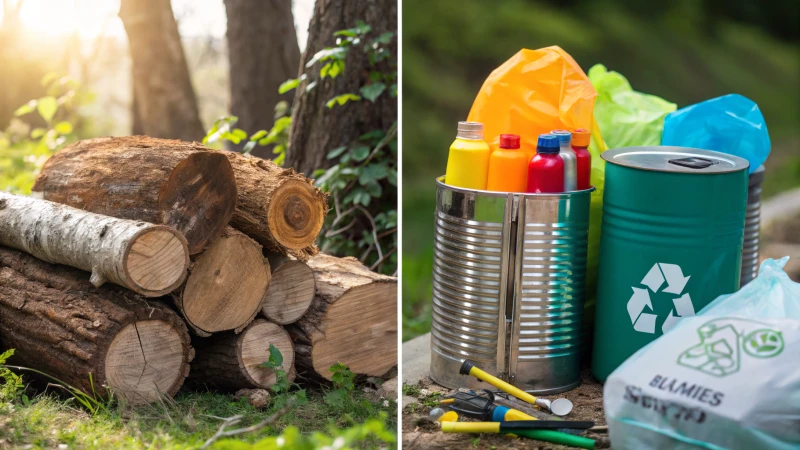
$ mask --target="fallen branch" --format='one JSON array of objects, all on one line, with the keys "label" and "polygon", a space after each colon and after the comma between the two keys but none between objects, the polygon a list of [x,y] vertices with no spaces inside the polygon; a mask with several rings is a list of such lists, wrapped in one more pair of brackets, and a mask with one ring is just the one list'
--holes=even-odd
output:
[{"label": "fallen branch", "polygon": [[243,418],[242,414],[222,419],[223,423],[214,435],[207,440],[200,449],[205,449],[221,438],[234,436],[254,432],[272,424],[291,410],[296,400],[290,399],[286,405],[264,420],[248,427],[230,430],[225,430],[230,426],[237,425]]}]

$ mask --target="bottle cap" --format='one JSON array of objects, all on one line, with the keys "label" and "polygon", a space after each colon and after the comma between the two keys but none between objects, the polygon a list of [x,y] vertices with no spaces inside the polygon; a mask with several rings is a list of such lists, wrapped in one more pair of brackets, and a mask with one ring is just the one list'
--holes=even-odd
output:
[{"label": "bottle cap", "polygon": [[483,123],[477,122],[470,122],[462,121],[458,123],[457,134],[457,138],[475,140],[484,140],[484,127]]},{"label": "bottle cap", "polygon": [[499,147],[505,149],[520,149],[520,136],[513,134],[501,134],[499,138]]},{"label": "bottle cap", "polygon": [[572,134],[573,138],[572,145],[579,147],[588,147],[590,143],[591,133],[590,131],[586,129],[581,128],[573,131]]},{"label": "bottle cap", "polygon": [[548,154],[558,154],[560,150],[560,145],[558,137],[554,135],[550,134],[541,134],[538,139],[537,149],[537,153]]},{"label": "bottle cap", "polygon": [[571,133],[567,130],[560,129],[558,130],[552,130],[551,129],[550,134],[558,137],[560,143],[569,145],[572,137],[572,133]]}]

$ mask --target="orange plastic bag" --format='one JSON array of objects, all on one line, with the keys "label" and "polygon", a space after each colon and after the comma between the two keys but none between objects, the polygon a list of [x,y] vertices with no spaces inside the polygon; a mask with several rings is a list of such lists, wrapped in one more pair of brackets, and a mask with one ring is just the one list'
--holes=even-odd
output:
[{"label": "orange plastic bag", "polygon": [[586,301],[584,311],[584,328],[590,337],[593,324],[599,251],[605,164],[599,154],[607,149],[593,115],[595,99],[598,95],[587,76],[571,56],[557,45],[536,50],[523,49],[491,73],[484,83],[471,108],[468,120],[484,123],[485,137],[493,149],[498,147],[500,133],[511,133],[521,135],[521,148],[533,155],[539,135],[555,129],[570,129],[585,128],[592,131],[589,150],[592,155],[591,183],[597,189],[592,193],[587,263]]},{"label": "orange plastic bag", "polygon": [[602,144],[602,139],[593,118],[594,101],[597,95],[587,76],[571,56],[557,45],[536,50],[523,49],[491,73],[484,83],[471,108],[468,120],[484,123],[486,140],[493,148],[497,148],[500,134],[505,133],[521,135],[521,148],[531,153],[535,151],[538,135],[557,129],[569,129],[584,128],[592,130],[592,140]]}]

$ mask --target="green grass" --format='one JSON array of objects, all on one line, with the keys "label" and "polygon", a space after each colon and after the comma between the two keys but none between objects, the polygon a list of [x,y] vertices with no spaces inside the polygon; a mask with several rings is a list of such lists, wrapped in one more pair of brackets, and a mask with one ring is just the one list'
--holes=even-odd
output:
[{"label": "green grass", "polygon": [[407,340],[430,330],[433,218],[435,203],[435,177],[444,173],[448,148],[454,136],[456,121],[464,120],[487,74],[522,48],[539,48],[557,44],[571,54],[585,71],[598,62],[625,75],[636,90],[655,95],[684,106],[729,93],[741,93],[758,103],[767,121],[773,146],[766,168],[764,188],[765,198],[800,185],[800,97],[800,61],[796,56],[799,45],[778,41],[757,28],[729,22],[716,22],[713,30],[691,10],[693,2],[675,2],[662,14],[637,16],[608,1],[584,2],[580,8],[557,7],[540,1],[512,0],[501,2],[478,2],[405,0],[403,4],[403,253],[403,340]]},{"label": "green grass", "polygon": [[[244,427],[261,421],[279,408],[274,404],[262,410],[255,409],[244,400],[236,400],[230,395],[207,392],[187,392],[178,394],[173,401],[125,410],[114,407],[93,416],[76,407],[73,402],[50,395],[35,397],[26,405],[21,401],[14,402],[11,411],[0,409],[0,448],[20,448],[28,444],[36,448],[57,448],[62,444],[70,448],[105,449],[109,448],[130,449],[185,449],[196,448],[217,431],[221,421],[210,416],[225,417],[243,415],[245,419],[236,427]],[[330,433],[362,423],[378,417],[392,434],[397,429],[396,402],[372,401],[357,387],[345,401],[333,407],[324,401],[324,392],[308,391],[308,402],[297,407],[279,419],[274,427],[268,427],[256,432],[239,436],[239,440],[252,443],[267,436],[279,434],[286,426],[295,426],[303,433],[319,432]],[[367,439],[366,449],[379,446],[379,441]]]}]

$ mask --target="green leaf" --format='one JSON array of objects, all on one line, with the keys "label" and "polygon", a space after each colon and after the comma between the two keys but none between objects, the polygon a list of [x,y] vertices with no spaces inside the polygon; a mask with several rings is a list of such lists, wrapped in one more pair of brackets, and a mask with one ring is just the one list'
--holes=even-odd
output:
[{"label": "green leaf", "polygon": [[276,134],[281,132],[292,125],[292,119],[289,115],[289,117],[283,117],[278,119],[275,123],[270,131],[270,134]]},{"label": "green leaf", "polygon": [[15,117],[17,117],[33,112],[37,105],[37,100],[30,100],[29,102],[21,106],[13,113]]},{"label": "green leaf", "polygon": [[247,133],[243,130],[239,128],[235,128],[232,132],[232,134],[241,140],[247,138]]},{"label": "green leaf", "polygon": [[374,198],[380,198],[382,194],[382,189],[381,185],[376,182],[370,182],[365,186],[366,190],[369,194],[371,196]]},{"label": "green leaf", "polygon": [[370,152],[370,148],[366,146],[359,146],[351,149],[350,153],[355,161],[360,161],[358,162],[365,160],[368,156]]},{"label": "green leaf", "polygon": [[42,77],[41,82],[42,87],[46,87],[59,77],[57,73],[55,72],[50,72],[48,73]]},{"label": "green leaf", "polygon": [[390,31],[382,33],[378,38],[377,37],[374,41],[375,43],[388,44],[389,44],[394,36],[394,33]]},{"label": "green leaf", "polygon": [[372,181],[376,181],[388,177],[388,172],[387,167],[383,164],[370,164],[364,167],[363,167],[359,176],[359,182],[362,186]]},{"label": "green leaf", "polygon": [[281,367],[283,363],[283,357],[280,350],[275,347],[274,344],[270,344],[269,350],[270,354],[269,359],[269,363],[274,367]]},{"label": "green leaf", "polygon": [[364,22],[363,20],[357,20],[356,25],[356,29],[359,34],[364,34],[369,33],[372,29],[372,27]]},{"label": "green leaf", "polygon": [[391,185],[396,186],[397,186],[398,177],[397,176],[397,170],[391,169],[393,170],[390,170],[387,176],[388,181]]},{"label": "green leaf", "polygon": [[37,127],[30,132],[30,137],[33,139],[38,139],[44,136],[47,132],[47,130],[43,128],[39,127]]},{"label": "green leaf", "polygon": [[62,121],[57,123],[54,127],[54,128],[58,133],[62,135],[66,135],[72,133],[73,129],[73,127],[71,123],[66,121]]},{"label": "green leaf", "polygon": [[398,94],[397,89],[397,85],[398,84],[394,83],[390,86],[390,95],[393,97],[397,97]]},{"label": "green leaf", "polygon": [[259,130],[250,137],[250,141],[257,141],[261,139],[267,135],[269,133],[265,130]]},{"label": "green leaf", "polygon": [[305,77],[305,73],[301,78],[294,79],[290,79],[285,81],[279,85],[278,92],[279,94],[283,94],[288,92],[298,87],[300,83],[302,78]]},{"label": "green leaf", "polygon": [[324,61],[332,59],[339,59],[343,60],[347,53],[347,48],[337,47],[327,48],[318,51],[306,65],[305,67],[308,68],[312,67],[315,64],[320,61]]},{"label": "green leaf", "polygon": [[377,129],[370,131],[359,136],[359,140],[364,141],[377,143],[379,141],[384,137],[386,133],[380,129]]},{"label": "green leaf", "polygon": [[285,152],[273,159],[273,161],[276,165],[281,166],[283,166],[285,159],[286,155]]},{"label": "green leaf", "polygon": [[330,160],[335,158],[339,156],[347,150],[347,146],[342,146],[335,148],[326,154],[326,158]]},{"label": "green leaf", "polygon": [[327,108],[331,108],[337,104],[341,106],[350,101],[357,101],[362,98],[352,93],[345,93],[347,94],[342,94],[335,97],[329,100],[326,104]]},{"label": "green leaf", "polygon": [[58,108],[56,97],[48,96],[39,99],[37,103],[37,110],[41,116],[46,122],[50,123]]},{"label": "green leaf", "polygon": [[386,87],[384,83],[379,82],[375,83],[369,84],[360,88],[360,91],[363,97],[374,103],[377,98],[385,91]]}]

